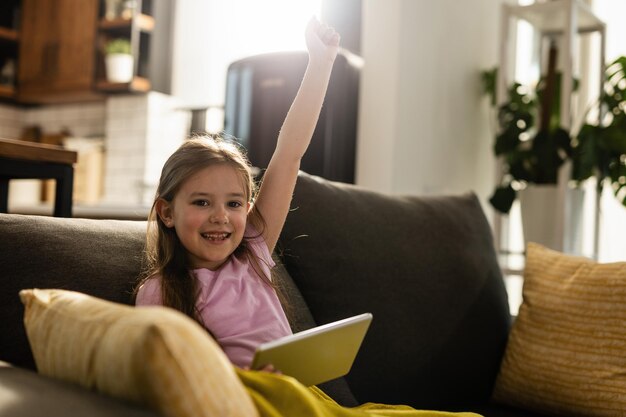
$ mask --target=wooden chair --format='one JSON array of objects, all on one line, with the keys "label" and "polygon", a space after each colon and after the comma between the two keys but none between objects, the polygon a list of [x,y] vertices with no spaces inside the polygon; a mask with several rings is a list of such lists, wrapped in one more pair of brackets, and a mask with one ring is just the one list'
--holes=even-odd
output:
[{"label": "wooden chair", "polygon": [[0,213],[8,213],[8,202],[9,180],[14,179],[53,179],[57,182],[53,215],[57,217],[72,217],[72,200],[74,169],[74,164],[77,160],[77,152],[67,150],[57,146],[6,139],[0,139]]}]

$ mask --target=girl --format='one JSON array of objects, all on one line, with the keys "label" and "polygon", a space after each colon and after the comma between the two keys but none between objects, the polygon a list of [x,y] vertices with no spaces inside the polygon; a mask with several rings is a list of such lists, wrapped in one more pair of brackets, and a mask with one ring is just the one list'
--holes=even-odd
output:
[{"label": "girl", "polygon": [[264,175],[261,187],[255,199],[255,189],[248,162],[235,145],[221,140],[195,139],[186,142],[165,162],[150,215],[147,242],[147,258],[149,270],[136,291],[136,305],[162,304],[182,311],[208,329],[233,363],[241,368],[249,366],[257,345],[292,333],[270,278],[270,270],[274,265],[271,257],[287,215],[301,160],[309,144],[317,122],[339,44],[339,35],[332,29],[312,19],[307,26],[305,35],[309,61],[302,83],[280,131],[275,151]]},{"label": "girl", "polygon": [[[136,290],[136,305],[166,305],[182,311],[209,330],[234,365],[247,369],[257,345],[292,333],[270,278],[270,270],[274,265],[271,257],[287,215],[301,159],[310,142],[321,108],[338,48],[339,36],[333,29],[312,20],[306,28],[306,42],[309,53],[309,61],[302,83],[280,131],[276,148],[255,199],[255,188],[248,163],[236,145],[219,139],[193,139],[184,143],[165,163],[150,216],[146,251],[149,271]],[[343,408],[316,387],[305,389],[293,379],[265,372],[256,372],[238,369],[237,373],[251,395],[261,415],[299,415],[349,417],[386,416],[427,417],[447,417],[446,413],[417,411],[405,406],[391,406],[368,403],[353,409]],[[476,414],[458,414],[459,417],[476,417]]]}]

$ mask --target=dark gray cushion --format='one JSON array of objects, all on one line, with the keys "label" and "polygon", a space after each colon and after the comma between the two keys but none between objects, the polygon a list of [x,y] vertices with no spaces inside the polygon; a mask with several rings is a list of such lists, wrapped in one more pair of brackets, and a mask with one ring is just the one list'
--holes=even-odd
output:
[{"label": "dark gray cushion", "polygon": [[436,409],[457,404],[481,404],[489,399],[504,348],[510,324],[507,297],[494,249],[490,229],[477,198],[473,195],[438,197],[392,197],[300,173],[293,202],[281,239],[284,263],[305,299],[317,323],[321,324],[365,312],[373,312],[374,319],[353,368],[346,378],[357,400],[396,404],[402,403],[421,408]]},{"label": "dark gray cushion", "polygon": [[72,219],[4,214],[0,214],[0,317],[3,323],[3,330],[0,334],[0,359],[16,365],[35,369],[22,321],[23,309],[18,296],[20,290],[26,288],[57,288],[78,291],[116,302],[130,304],[132,289],[140,272],[141,258],[145,234],[145,222],[127,221]]},{"label": "dark gray cushion", "polygon": [[99,394],[77,385],[67,383],[41,376],[31,371],[10,366],[0,361],[0,412],[1,416],[22,417],[37,417],[41,416],[52,417],[82,416],[99,417],[113,416],[118,417],[158,417],[157,413],[144,408]]},{"label": "dark gray cushion", "polygon": [[[536,413],[532,411],[525,410],[504,405],[490,403],[485,405],[472,408],[471,411],[478,414],[482,415],[484,417],[548,417],[547,415]],[[462,408],[460,409],[454,409],[449,411],[467,411],[467,409]]]},{"label": "dark gray cushion", "polygon": [[[273,276],[284,299],[283,306],[288,316],[291,328],[294,333],[308,329],[317,326],[310,311],[307,306],[302,295],[277,255],[274,255],[276,266],[273,271]],[[345,379],[343,377],[318,385],[322,390],[340,404],[347,407],[353,407],[359,405],[351,391]]]},{"label": "dark gray cushion", "polygon": [[284,309],[288,317],[291,329],[294,333],[308,329],[317,326],[310,311],[307,306],[302,295],[277,255],[273,255],[276,265],[272,272],[272,277],[275,281],[278,290],[282,296],[281,301]]}]

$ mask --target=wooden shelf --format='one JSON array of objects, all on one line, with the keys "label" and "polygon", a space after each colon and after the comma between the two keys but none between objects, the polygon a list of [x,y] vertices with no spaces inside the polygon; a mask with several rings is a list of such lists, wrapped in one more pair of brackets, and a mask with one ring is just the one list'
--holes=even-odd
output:
[{"label": "wooden shelf", "polygon": [[139,77],[135,77],[132,81],[128,83],[113,83],[103,80],[98,81],[96,86],[97,90],[105,92],[127,92],[144,93],[150,91],[151,85],[149,80],[145,78]]},{"label": "wooden shelf", "polygon": [[2,27],[0,27],[0,41],[9,42],[18,42],[19,38],[18,32],[14,30]]},{"label": "wooden shelf", "polygon": [[0,85],[0,97],[5,98],[15,98],[16,92],[14,87],[7,86],[5,85]]},{"label": "wooden shelf", "polygon": [[143,14],[141,14],[137,16],[137,23],[139,27],[142,31],[149,32],[153,31],[155,25],[155,21],[153,17]]},{"label": "wooden shelf", "polygon": [[[130,83],[112,83],[107,81],[103,65],[101,65],[96,76],[96,90],[105,93],[145,93],[150,91],[152,86],[149,80],[146,76],[146,64],[150,52],[146,49],[149,45],[150,39],[155,26],[155,19],[151,15],[144,13],[138,13],[129,18],[127,16],[110,19],[101,18],[98,23],[98,41],[103,46],[110,40],[116,37],[125,38],[130,41],[135,67],[133,73],[134,77]],[[99,59],[104,60],[104,54]]]},{"label": "wooden shelf", "polygon": [[[102,19],[99,24],[99,28],[102,30],[111,30],[130,29],[133,23],[133,19],[116,18],[118,19],[107,20],[109,19]],[[136,24],[140,30],[146,32],[150,32],[154,30],[155,21],[153,17],[148,15],[142,14],[136,15]]]},{"label": "wooden shelf", "polygon": [[[539,2],[523,6],[507,6],[511,15],[529,22],[533,27],[542,32],[547,33],[554,33],[558,34],[563,32],[568,10],[567,7],[567,0],[554,0],[549,2]],[[576,30],[580,33],[584,33],[603,30],[605,24],[593,12],[590,6],[579,0],[575,0],[572,5],[576,13]]]}]

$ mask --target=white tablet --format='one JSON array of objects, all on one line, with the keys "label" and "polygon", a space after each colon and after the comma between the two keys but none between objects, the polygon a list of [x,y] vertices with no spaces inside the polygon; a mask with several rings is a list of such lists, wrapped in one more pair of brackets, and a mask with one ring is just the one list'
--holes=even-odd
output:
[{"label": "white tablet", "polygon": [[365,313],[300,332],[260,345],[257,349],[250,369],[259,369],[270,363],[277,369],[286,375],[293,376],[306,386],[316,385],[348,374],[372,319],[372,313]]}]

